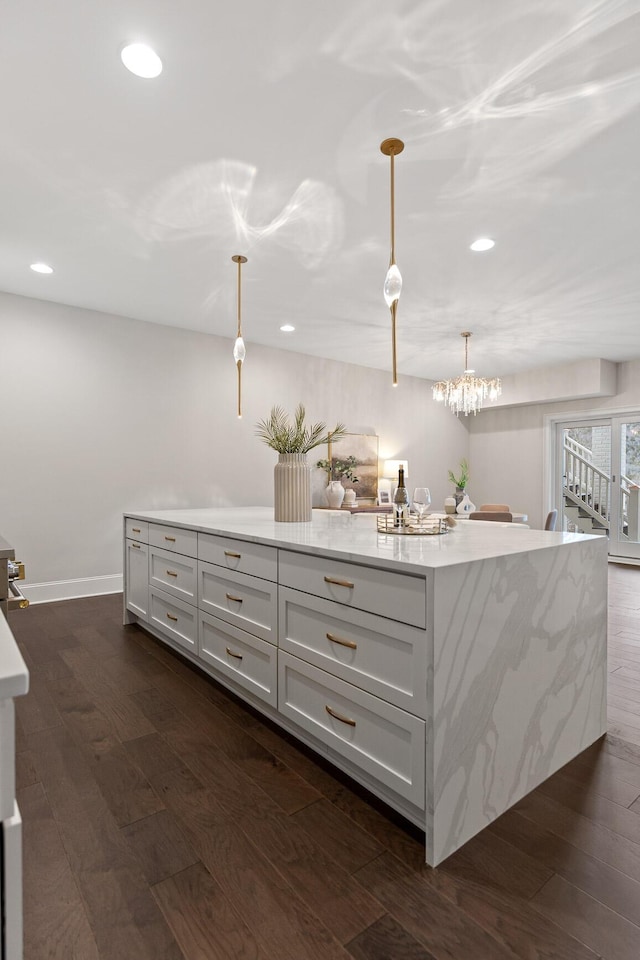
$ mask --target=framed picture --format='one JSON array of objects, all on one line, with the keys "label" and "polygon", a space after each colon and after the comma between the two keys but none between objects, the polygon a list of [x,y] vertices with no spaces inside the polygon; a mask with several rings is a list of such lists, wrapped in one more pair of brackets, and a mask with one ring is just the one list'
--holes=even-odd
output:
[{"label": "framed picture", "polygon": [[335,442],[329,442],[327,459],[331,461],[333,465],[337,461],[344,461],[351,457],[356,458],[352,470],[359,482],[353,482],[345,478],[341,480],[346,489],[354,489],[357,499],[370,499],[376,504],[378,493],[378,435],[347,434]]},{"label": "framed picture", "polygon": [[390,490],[379,490],[378,495],[378,505],[391,504],[391,494]]}]

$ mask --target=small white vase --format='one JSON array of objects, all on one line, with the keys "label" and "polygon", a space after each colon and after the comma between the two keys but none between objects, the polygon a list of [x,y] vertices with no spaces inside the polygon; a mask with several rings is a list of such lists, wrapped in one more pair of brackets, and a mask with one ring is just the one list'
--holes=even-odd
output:
[{"label": "small white vase", "polygon": [[356,494],[354,489],[350,488],[345,490],[345,494],[344,501],[345,505],[353,507],[356,503]]},{"label": "small white vase", "polygon": [[461,515],[465,515],[475,511],[477,507],[471,501],[467,493],[465,493],[462,499],[458,505],[456,509],[457,514]]},{"label": "small white vase", "polygon": [[456,511],[456,500],[454,496],[449,497],[445,498],[444,502],[444,506],[446,514],[454,514]]},{"label": "small white vase", "polygon": [[279,454],[279,460],[274,469],[274,520],[282,522],[307,522],[312,520],[311,495],[311,468],[307,461],[306,455],[297,453]]},{"label": "small white vase", "polygon": [[335,481],[330,481],[326,489],[325,493],[329,507],[333,509],[339,509],[342,505],[345,495],[345,489],[340,481],[333,480]]}]

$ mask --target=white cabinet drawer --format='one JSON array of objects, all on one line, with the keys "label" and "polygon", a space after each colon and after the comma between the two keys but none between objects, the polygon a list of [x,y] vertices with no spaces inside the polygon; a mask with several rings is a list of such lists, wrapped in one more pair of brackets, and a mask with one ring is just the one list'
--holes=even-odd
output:
[{"label": "white cabinet drawer", "polygon": [[276,646],[251,635],[217,618],[201,612],[199,627],[199,655],[201,660],[213,667],[218,672],[255,695],[272,706],[277,708],[277,650]]},{"label": "white cabinet drawer", "polygon": [[149,558],[149,582],[151,586],[159,588],[192,604],[196,605],[197,589],[197,560],[157,548],[151,547]]},{"label": "white cabinet drawer", "polygon": [[193,653],[197,654],[197,641],[198,611],[194,606],[150,586],[149,593],[150,623],[172,638],[176,643]]},{"label": "white cabinet drawer", "polygon": [[235,625],[265,640],[276,643],[277,633],[277,585],[269,581],[238,573],[227,571],[216,565],[198,561],[198,605],[201,610]]},{"label": "white cabinet drawer", "polygon": [[280,650],[278,656],[278,699],[280,712],[343,757],[413,804],[423,808],[425,799],[425,722],[322,671]]},{"label": "white cabinet drawer", "polygon": [[277,549],[266,545],[247,542],[221,536],[201,533],[198,537],[198,559],[219,565],[229,570],[277,582]]},{"label": "white cabinet drawer", "polygon": [[279,556],[279,581],[281,585],[288,586],[316,596],[422,628],[426,627],[426,582],[425,578],[299,553],[281,550]]},{"label": "white cabinet drawer", "polygon": [[426,718],[426,650],[427,636],[425,631],[356,610],[345,609],[329,601],[283,587],[279,589],[279,647],[422,718]]},{"label": "white cabinet drawer", "polygon": [[133,540],[137,540],[143,543],[148,543],[149,525],[147,521],[140,521],[130,518],[126,518],[126,537]]},{"label": "white cabinet drawer", "polygon": [[159,547],[192,557],[197,557],[197,531],[151,523],[149,527],[149,541],[150,545]]}]

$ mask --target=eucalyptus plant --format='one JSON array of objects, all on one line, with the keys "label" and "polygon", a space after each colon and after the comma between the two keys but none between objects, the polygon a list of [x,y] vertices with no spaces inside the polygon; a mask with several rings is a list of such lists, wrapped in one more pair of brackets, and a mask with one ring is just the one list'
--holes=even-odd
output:
[{"label": "eucalyptus plant", "polygon": [[319,445],[340,439],[346,434],[346,426],[341,423],[336,424],[333,430],[326,432],[326,423],[320,422],[305,426],[306,411],[304,406],[301,402],[296,408],[292,423],[284,409],[278,405],[273,407],[268,418],[259,421],[256,425],[256,436],[265,442],[269,447],[282,454],[291,453],[305,454]]},{"label": "eucalyptus plant", "polygon": [[316,466],[328,472],[331,480],[340,480],[344,479],[353,483],[359,482],[359,478],[355,475],[354,470],[361,462],[354,456],[350,454],[345,460],[337,459],[322,459],[316,462]]}]

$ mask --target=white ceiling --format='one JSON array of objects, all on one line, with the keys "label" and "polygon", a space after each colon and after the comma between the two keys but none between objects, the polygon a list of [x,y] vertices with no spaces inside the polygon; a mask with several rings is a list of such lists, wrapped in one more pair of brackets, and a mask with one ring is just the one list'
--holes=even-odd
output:
[{"label": "white ceiling", "polygon": [[[405,284],[398,311],[399,372],[435,379],[462,372],[462,330],[471,330],[470,361],[480,375],[502,375],[590,356],[618,361],[640,357],[640,202],[640,0],[406,0],[272,0],[160,2],[156,0],[3,0],[0,28],[1,149],[0,290],[234,338],[236,302],[234,253],[243,253],[243,329],[249,352],[251,342],[390,369],[390,324],[381,289],[389,258],[389,161],[378,149],[384,137],[401,137],[407,146],[396,162],[396,253]],[[157,80],[140,80],[125,70],[119,58],[120,47],[135,39],[151,44],[164,60],[164,71]],[[471,253],[468,243],[485,234],[497,240],[491,253]],[[36,276],[28,266],[41,259],[56,268],[53,276]],[[288,320],[297,326],[288,337],[278,330]]]}]

